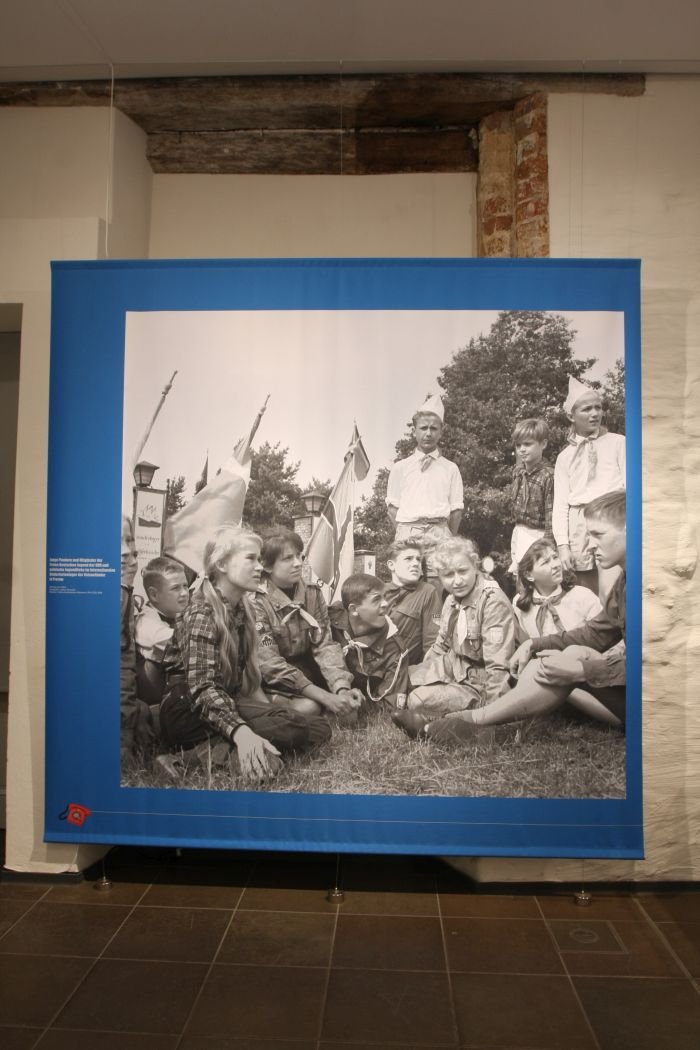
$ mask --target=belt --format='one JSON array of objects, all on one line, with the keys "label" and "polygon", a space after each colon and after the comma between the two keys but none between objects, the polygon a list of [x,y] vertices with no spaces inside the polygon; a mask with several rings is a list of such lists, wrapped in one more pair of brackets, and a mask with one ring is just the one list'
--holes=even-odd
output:
[{"label": "belt", "polygon": [[448,520],[447,518],[422,518],[414,521],[398,522],[397,524],[408,527],[429,527],[435,525],[446,525]]}]

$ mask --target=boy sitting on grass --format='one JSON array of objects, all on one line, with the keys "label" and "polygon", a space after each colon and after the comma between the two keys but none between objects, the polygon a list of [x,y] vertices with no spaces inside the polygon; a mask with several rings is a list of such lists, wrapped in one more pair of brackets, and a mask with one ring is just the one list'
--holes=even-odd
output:
[{"label": "boy sitting on grass", "polygon": [[394,542],[389,551],[387,566],[391,574],[391,583],[385,587],[384,595],[387,605],[387,613],[398,629],[406,652],[408,665],[420,663],[437,638],[442,604],[436,589],[423,579],[423,553],[420,541],[408,539]]},{"label": "boy sitting on grass", "polygon": [[440,740],[439,726],[444,716],[467,713],[469,709],[490,704],[508,688],[509,663],[516,647],[516,623],[511,604],[496,582],[485,578],[478,566],[478,560],[473,543],[459,536],[439,544],[435,551],[435,562],[442,586],[448,593],[443,608],[438,637],[421,664],[410,668],[411,691],[408,697],[407,710],[396,712],[391,718],[410,737],[420,735],[430,723],[430,739]]},{"label": "boy sitting on grass", "polygon": [[147,600],[135,621],[135,634],[137,665],[137,689],[139,697],[151,705],[159,704],[163,696],[165,685],[163,662],[165,650],[173,635],[175,619],[186,610],[189,600],[189,591],[184,570],[181,564],[168,557],[158,557],[151,560],[143,570],[143,583]]},{"label": "boy sitting on grass", "polygon": [[346,664],[353,677],[352,684],[372,703],[383,702],[394,708],[405,706],[408,684],[407,655],[395,624],[388,618],[383,582],[374,575],[358,573],[347,578],[341,587],[341,603],[334,603],[329,609],[333,637],[341,646]]}]

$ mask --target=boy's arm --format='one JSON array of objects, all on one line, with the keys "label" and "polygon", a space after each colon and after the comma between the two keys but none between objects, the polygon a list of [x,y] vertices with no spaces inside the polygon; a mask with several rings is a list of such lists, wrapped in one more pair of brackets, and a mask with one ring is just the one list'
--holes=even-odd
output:
[{"label": "boy's arm", "polygon": [[396,524],[397,515],[401,497],[398,464],[394,464],[390,470],[388,478],[386,500],[387,512],[392,522]]},{"label": "boy's arm", "polygon": [[495,700],[508,688],[509,668],[510,660],[516,648],[516,633],[517,629],[515,616],[505,597],[501,600],[496,593],[488,597],[483,609],[481,628],[482,644],[482,652],[486,674],[485,693],[486,704]]},{"label": "boy's arm", "polygon": [[345,664],[340,645],[332,638],[328,609],[324,598],[319,589],[309,589],[306,594],[313,595],[313,606],[309,611],[319,625],[319,631],[312,631],[312,652],[315,661],[330,690],[335,693],[345,689],[350,689],[352,685],[352,676]]},{"label": "boy's arm", "polygon": [[464,503],[463,481],[457,465],[453,464],[454,468],[450,481],[449,501],[450,511],[448,518],[448,526],[452,534],[456,536],[463,515]]},{"label": "boy's arm", "polygon": [[552,529],[555,541],[559,548],[565,548],[565,553],[569,554],[569,526],[568,522],[569,510],[569,480],[567,458],[568,448],[565,448],[557,457],[554,470],[552,520]]},{"label": "boy's arm", "polygon": [[543,489],[544,501],[544,529],[546,538],[554,538],[553,526],[554,488],[554,475],[547,472],[544,481]]},{"label": "boy's arm", "polygon": [[604,610],[596,616],[579,627],[559,635],[555,634],[532,639],[531,653],[533,656],[538,652],[544,649],[564,649],[571,645],[585,646],[601,653],[616,645],[622,638],[622,632],[620,628],[612,623]]}]

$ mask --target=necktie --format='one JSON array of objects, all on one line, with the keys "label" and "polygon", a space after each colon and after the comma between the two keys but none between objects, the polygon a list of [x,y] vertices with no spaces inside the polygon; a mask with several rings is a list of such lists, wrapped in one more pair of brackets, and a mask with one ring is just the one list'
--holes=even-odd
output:
[{"label": "necktie", "polygon": [[544,636],[547,613],[549,612],[552,618],[557,633],[562,634],[566,629],[560,618],[556,608],[563,598],[565,592],[561,590],[547,597],[534,594],[532,599],[533,605],[538,606],[536,617],[536,626],[539,636]]},{"label": "necktie", "polygon": [[425,472],[429,468],[433,462],[433,458],[429,455],[425,455],[422,460],[420,466],[421,472]]},{"label": "necktie", "polygon": [[468,617],[467,610],[463,607],[455,604],[452,611],[451,618],[447,633],[448,637],[456,637],[457,642],[461,647],[468,635]]}]

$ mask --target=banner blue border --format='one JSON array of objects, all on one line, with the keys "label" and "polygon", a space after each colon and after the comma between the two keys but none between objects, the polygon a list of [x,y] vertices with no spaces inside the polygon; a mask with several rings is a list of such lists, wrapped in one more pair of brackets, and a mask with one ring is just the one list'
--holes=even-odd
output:
[{"label": "banner blue border", "polygon": [[[639,858],[643,856],[641,740],[641,445],[640,264],[638,260],[294,259],[53,262],[47,558],[82,557],[99,559],[108,570],[97,595],[87,577],[79,594],[47,593],[46,752],[45,840],[55,842],[121,843],[275,849],[460,855]],[[624,311],[628,458],[627,649],[628,707],[625,799],[537,799],[356,796],[134,789],[120,787],[119,724],[119,581],[125,314],[129,311],[240,310],[499,310]],[[91,813],[80,828],[64,820],[67,804],[84,805]]]}]

